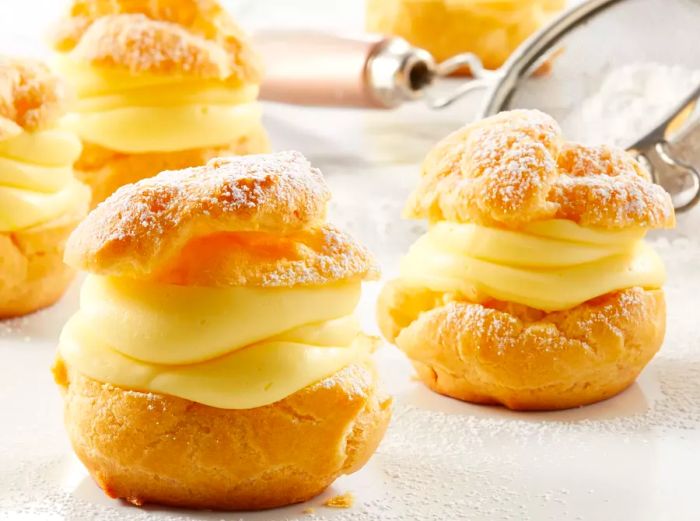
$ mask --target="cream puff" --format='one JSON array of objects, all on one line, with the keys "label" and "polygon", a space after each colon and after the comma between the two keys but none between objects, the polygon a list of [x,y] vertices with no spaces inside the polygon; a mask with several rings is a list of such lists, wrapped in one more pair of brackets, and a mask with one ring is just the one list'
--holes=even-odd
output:
[{"label": "cream puff", "polygon": [[613,396],[628,387],[660,348],[665,332],[664,269],[661,259],[643,239],[648,230],[674,227],[675,217],[670,197],[629,153],[608,146],[589,147],[564,141],[557,123],[539,111],[519,110],[500,114],[465,127],[444,139],[426,156],[420,182],[407,204],[406,216],[430,221],[429,231],[417,241],[401,262],[399,277],[383,287],[378,304],[378,318],[383,334],[409,356],[421,380],[436,392],[474,403],[501,404],[512,409],[561,409],[592,403]]},{"label": "cream puff", "polygon": [[83,285],[79,310],[62,329],[54,375],[65,392],[65,425],[76,453],[107,495],[137,504],[154,503],[194,508],[261,509],[304,501],[324,491],[338,476],[359,470],[374,452],[385,431],[391,414],[391,399],[380,390],[371,356],[378,339],[363,334],[354,315],[363,280],[377,277],[374,259],[349,236],[324,220],[330,194],[321,174],[298,152],[215,159],[203,167],[168,172],[122,187],[92,212],[67,241],[66,262],[89,273]]},{"label": "cream puff", "polygon": [[83,142],[84,150],[76,166],[77,176],[92,188],[94,206],[120,186],[164,171],[202,165],[213,157],[264,152],[268,150],[268,141],[261,122],[261,109],[256,100],[261,77],[260,63],[245,36],[216,0],[116,0],[108,2],[97,0],[73,0],[68,16],[57,26],[53,39],[55,67],[76,91],[77,101],[62,125],[78,133]]},{"label": "cream puff", "polygon": [[367,0],[366,11],[366,26],[369,31],[400,36],[417,46],[428,50],[441,62],[459,53],[472,52],[479,56],[486,68],[495,69],[501,66],[509,56],[524,40],[538,29],[555,13],[565,6],[564,0],[396,0]]},{"label": "cream puff", "polygon": [[64,244],[70,232],[87,213],[90,196],[89,189],[74,178],[72,166],[81,153],[81,142],[73,133],[56,128],[57,120],[63,114],[64,90],[59,78],[51,73],[45,65],[32,60],[23,60],[0,56],[0,319],[27,314],[52,304],[62,295],[73,277],[74,271],[62,263]]}]

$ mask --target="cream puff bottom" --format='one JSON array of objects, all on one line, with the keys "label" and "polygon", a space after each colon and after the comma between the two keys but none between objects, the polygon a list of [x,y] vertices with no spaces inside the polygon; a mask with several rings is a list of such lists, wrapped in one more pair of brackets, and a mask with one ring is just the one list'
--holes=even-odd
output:
[{"label": "cream puff bottom", "polygon": [[64,243],[80,219],[73,216],[65,216],[57,220],[27,229],[9,233],[0,233],[0,318],[15,317],[31,313],[54,303],[61,297],[74,277],[75,271],[63,263]]},{"label": "cream puff bottom", "polygon": [[305,501],[319,494],[339,476],[359,470],[375,451],[387,427],[391,414],[391,399],[378,388],[377,377],[371,361],[352,365],[272,405],[246,410],[218,409],[167,395],[129,391],[82,376],[59,361],[55,368],[56,379],[65,391],[65,424],[74,449],[97,483],[109,496],[124,499],[136,505],[155,503],[179,507],[241,510],[270,508]]}]

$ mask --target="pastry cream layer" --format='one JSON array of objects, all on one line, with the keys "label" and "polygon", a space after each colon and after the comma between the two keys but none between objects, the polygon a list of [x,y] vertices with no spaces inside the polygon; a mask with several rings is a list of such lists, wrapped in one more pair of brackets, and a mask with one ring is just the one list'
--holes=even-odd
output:
[{"label": "pastry cream layer", "polygon": [[433,290],[460,294],[477,303],[489,297],[504,301],[515,302],[546,311],[569,309],[591,299],[613,291],[638,286],[651,289],[660,287],[665,279],[664,265],[657,254],[643,242],[644,230],[609,231],[582,227],[570,221],[552,220],[532,224],[520,231],[511,231],[470,224],[438,222],[413,245],[401,264],[400,273],[404,280]]},{"label": "pastry cream layer", "polygon": [[277,401],[368,356],[373,347],[371,339],[361,334],[358,324],[352,313],[359,298],[360,282],[348,282],[321,287],[280,289],[264,288],[214,288],[184,287],[95,276],[88,276],[83,287],[79,312],[70,319],[61,334],[59,352],[69,365],[89,377],[126,388],[169,394],[219,408],[238,409],[258,407]]},{"label": "pastry cream layer", "polygon": [[54,129],[35,132],[24,132],[0,142],[0,232],[12,232],[47,222],[67,213],[76,211],[86,204],[89,197],[88,189],[73,178],[72,165],[81,153],[81,142],[75,135],[67,131]]},{"label": "pastry cream layer", "polygon": [[73,83],[78,96],[73,112],[64,118],[62,125],[76,133],[84,140],[117,151],[127,153],[164,152],[223,145],[261,131],[261,110],[256,101],[258,87],[253,85],[232,85],[211,80],[201,80],[175,75],[132,74],[127,71],[102,68],[76,63],[66,56],[58,56],[55,60],[55,67]]},{"label": "pastry cream layer", "polygon": [[360,296],[360,282],[354,282],[318,287],[300,287],[296,288],[202,287],[182,286],[107,277],[89,276],[82,285],[79,311],[100,334],[104,341],[130,357],[143,361],[164,364],[187,364],[214,358],[305,324],[339,318],[353,313]]}]

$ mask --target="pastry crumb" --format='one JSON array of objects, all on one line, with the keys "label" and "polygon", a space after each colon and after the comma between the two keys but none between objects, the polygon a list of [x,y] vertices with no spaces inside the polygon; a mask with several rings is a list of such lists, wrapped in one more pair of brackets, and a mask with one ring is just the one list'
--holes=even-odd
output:
[{"label": "pastry crumb", "polygon": [[302,512],[303,514],[312,515],[315,513],[315,508],[311,507],[306,507]]},{"label": "pastry crumb", "polygon": [[351,508],[354,503],[354,497],[351,492],[347,492],[347,493],[335,496],[330,498],[323,503],[324,506],[331,508]]}]

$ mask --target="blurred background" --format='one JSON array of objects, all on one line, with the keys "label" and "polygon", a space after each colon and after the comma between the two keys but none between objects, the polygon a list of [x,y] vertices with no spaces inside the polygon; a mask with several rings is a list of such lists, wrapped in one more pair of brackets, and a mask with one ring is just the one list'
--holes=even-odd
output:
[{"label": "blurred background", "polygon": [[[365,5],[363,0],[223,0],[222,2],[236,17],[245,28],[251,31],[260,27],[313,28],[336,31],[361,31],[364,26]],[[68,3],[61,0],[32,0],[14,1],[2,0],[0,5],[0,48],[5,52],[16,50],[23,53],[30,52],[40,55],[45,50],[38,38],[65,10]]]}]

